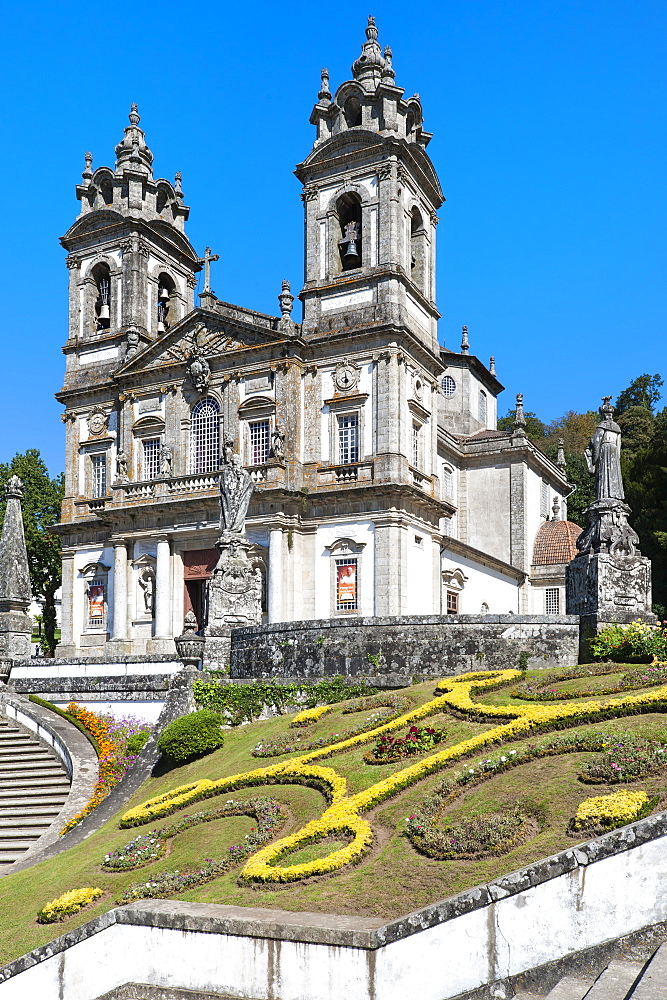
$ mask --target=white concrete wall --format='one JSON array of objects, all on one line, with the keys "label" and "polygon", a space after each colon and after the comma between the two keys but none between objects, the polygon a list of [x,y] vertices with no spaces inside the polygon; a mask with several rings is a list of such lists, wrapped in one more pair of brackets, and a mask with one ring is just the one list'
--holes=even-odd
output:
[{"label": "white concrete wall", "polygon": [[[440,614],[440,599],[439,594],[433,595],[432,550],[432,538],[419,525],[408,526],[407,556],[408,582],[406,615]],[[422,539],[418,544],[417,538]]]},{"label": "white concrete wall", "polygon": [[[54,954],[45,948],[43,960],[0,984],[0,1000],[24,1000],[28,997],[58,997],[62,1000],[90,1000],[128,982],[203,991],[250,1000],[365,1000],[442,1000],[603,943],[666,919],[667,837],[661,836],[644,844],[591,863],[422,930],[416,913],[403,937],[376,949],[290,939],[288,923],[282,941],[216,932],[209,922],[206,931],[196,929],[199,918],[223,920],[230,908],[174,902],[173,910],[188,920],[189,929],[114,923]],[[276,912],[271,921],[281,925],[286,916]],[[267,917],[255,914],[254,927]],[[150,901],[139,908],[150,909]]]},{"label": "white concrete wall", "polygon": [[470,467],[467,472],[467,540],[470,545],[506,562],[510,562],[510,521],[509,517],[510,501],[510,469],[508,464],[484,466],[480,468]]},{"label": "white concrete wall", "polygon": [[[445,548],[442,557],[442,571],[459,567],[467,579],[464,584],[463,590],[459,592],[459,613],[481,615],[482,604],[487,603],[489,614],[498,614],[519,613],[519,592],[517,581],[494,570],[480,565]],[[446,605],[443,599],[443,614]],[[446,588],[443,584],[443,593]]]}]

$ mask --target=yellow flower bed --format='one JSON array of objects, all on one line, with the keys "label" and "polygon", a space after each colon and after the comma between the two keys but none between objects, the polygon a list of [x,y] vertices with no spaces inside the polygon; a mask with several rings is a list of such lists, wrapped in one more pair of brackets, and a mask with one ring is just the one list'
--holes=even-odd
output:
[{"label": "yellow flower bed", "polygon": [[597,796],[588,798],[579,805],[573,823],[573,830],[581,830],[599,827],[617,827],[633,821],[650,801],[646,792],[634,792],[627,790],[622,790],[608,795]]},{"label": "yellow flower bed", "polygon": [[38,923],[51,923],[61,921],[74,914],[93,901],[104,894],[100,888],[84,887],[69,891],[48,903],[38,912],[37,919]]},{"label": "yellow flower bed", "polygon": [[[512,706],[481,705],[473,701],[472,694],[499,687],[522,676],[519,670],[503,670],[460,675],[440,681],[435,691],[440,693],[429,702],[369,731],[287,761],[215,781],[203,780],[154,798],[129,811],[122,817],[121,826],[132,826],[150,822],[198,799],[246,786],[268,783],[312,782],[324,790],[330,804],[319,819],[313,820],[296,833],[265,847],[248,860],[242,872],[243,878],[265,882],[285,882],[334,871],[360,858],[373,841],[370,825],[358,815],[456,760],[492,744],[525,737],[529,733],[558,727],[563,728],[617,715],[626,715],[651,708],[667,701],[667,685],[641,695],[609,700],[605,705],[598,701]],[[331,768],[315,765],[315,760],[376,740],[380,735],[403,727],[447,708],[475,718],[506,720],[493,728],[429,756],[391,775],[367,789],[348,797],[346,781]],[[352,843],[324,858],[298,865],[280,865],[281,854],[337,832],[352,836]]]},{"label": "yellow flower bed", "polygon": [[290,721],[290,727],[304,726],[316,721],[325,714],[333,710],[334,705],[326,705],[301,711]]}]

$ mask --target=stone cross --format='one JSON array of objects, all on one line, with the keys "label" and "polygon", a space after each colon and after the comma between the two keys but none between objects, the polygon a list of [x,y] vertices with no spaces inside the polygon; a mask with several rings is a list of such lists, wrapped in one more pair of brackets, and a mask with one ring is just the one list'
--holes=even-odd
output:
[{"label": "stone cross", "polygon": [[198,263],[204,264],[204,287],[203,292],[206,293],[211,291],[210,280],[210,263],[219,260],[219,255],[215,254],[211,254],[211,248],[206,246],[203,258],[198,259]]}]

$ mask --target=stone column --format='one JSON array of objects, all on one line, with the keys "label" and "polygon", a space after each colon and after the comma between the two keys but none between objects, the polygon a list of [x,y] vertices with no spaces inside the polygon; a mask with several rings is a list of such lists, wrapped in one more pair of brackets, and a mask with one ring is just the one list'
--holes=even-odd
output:
[{"label": "stone column", "polygon": [[169,538],[165,535],[159,535],[157,540],[156,584],[155,599],[155,639],[170,638],[171,613],[171,559]]},{"label": "stone column", "polygon": [[71,650],[74,646],[74,629],[73,614],[74,592],[74,581],[75,569],[74,565],[75,553],[62,551],[62,591],[61,614],[61,638],[57,650],[57,655],[72,655]]},{"label": "stone column", "polygon": [[127,550],[125,541],[116,540],[114,544],[113,591],[112,641],[127,640]]},{"label": "stone column", "polygon": [[268,593],[268,617],[269,623],[282,621],[282,590],[284,585],[283,580],[283,533],[282,528],[271,528],[269,540],[269,570]]}]

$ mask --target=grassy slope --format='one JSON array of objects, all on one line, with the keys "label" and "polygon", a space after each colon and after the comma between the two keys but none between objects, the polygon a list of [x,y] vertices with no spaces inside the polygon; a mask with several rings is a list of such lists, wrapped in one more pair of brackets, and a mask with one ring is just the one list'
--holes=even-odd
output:
[{"label": "grassy slope", "polygon": [[[564,831],[580,800],[608,790],[605,786],[582,785],[577,779],[578,770],[590,754],[571,754],[532,762],[469,790],[447,809],[452,818],[471,812],[485,812],[519,800],[545,816],[538,834],[505,856],[474,861],[437,861],[418,854],[402,832],[405,819],[442,778],[443,771],[377,807],[369,816],[376,834],[376,846],[362,864],[337,875],[279,888],[255,888],[237,885],[237,871],[174,898],[195,901],[391,917],[419,907],[508,872],[573,844]],[[138,835],[173,821],[170,817],[151,826],[122,831],[118,825],[120,813],[95,834],[75,848],[36,867],[0,879],[0,962],[8,961],[113,907],[120,891],[129,884],[162,870],[194,867],[206,857],[220,857],[255,824],[249,817],[231,817],[197,827],[170,841],[170,854],[144,869],[118,874],[103,872],[99,865],[105,854]],[[178,785],[203,777],[217,778],[273,763],[277,758],[259,760],[249,755],[255,744],[285,731],[289,716],[237,728],[227,734],[225,748],[205,758],[148,780],[128,804],[132,806]],[[173,817],[216,806],[230,798],[249,798],[268,793],[286,804],[290,814],[284,833],[294,831],[323,811],[326,802],[318,791],[306,787],[270,785],[246,789],[195,805]],[[40,926],[35,921],[36,910],[66,890],[83,886],[98,886],[106,892],[102,899],[63,924]],[[350,793],[365,788],[402,766],[368,766],[362,761],[365,746],[322,761],[347,777]],[[591,727],[616,732],[634,732],[667,739],[667,719],[659,714],[624,718]],[[363,721],[365,714],[344,715],[338,707],[307,731],[307,739],[340,732]],[[427,721],[446,726],[449,746],[490,727],[440,715]],[[335,849],[333,844],[302,847],[289,861],[304,861]],[[665,786],[662,774],[626,786],[658,794]],[[406,690],[418,705],[433,697],[432,682]],[[508,690],[487,695],[484,700],[496,704],[514,702]],[[550,672],[540,671],[539,680],[547,679]]]}]

